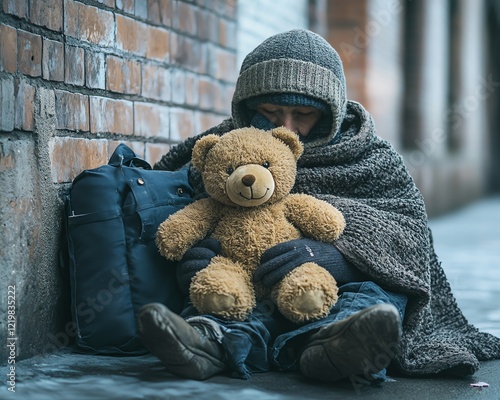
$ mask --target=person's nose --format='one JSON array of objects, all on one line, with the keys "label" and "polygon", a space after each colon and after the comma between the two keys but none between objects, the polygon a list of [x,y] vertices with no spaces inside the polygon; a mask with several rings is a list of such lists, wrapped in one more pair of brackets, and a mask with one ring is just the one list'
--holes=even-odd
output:
[{"label": "person's nose", "polygon": [[292,131],[297,134],[299,134],[298,126],[292,114],[284,114],[282,118],[282,125],[286,128]]}]

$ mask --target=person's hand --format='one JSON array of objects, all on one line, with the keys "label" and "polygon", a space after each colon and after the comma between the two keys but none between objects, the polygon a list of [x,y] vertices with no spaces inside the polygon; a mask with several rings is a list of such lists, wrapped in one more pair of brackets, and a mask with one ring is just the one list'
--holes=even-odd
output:
[{"label": "person's hand", "polygon": [[188,294],[191,280],[196,273],[208,266],[212,258],[219,254],[221,249],[220,243],[215,238],[205,238],[197,243],[190,249],[186,252],[181,260],[177,265],[177,279],[179,286],[184,293]]},{"label": "person's hand", "polygon": [[322,266],[334,253],[339,251],[333,245],[315,240],[302,238],[278,244],[265,251],[261,257],[261,264],[254,273],[254,280],[261,283],[266,287],[272,287],[282,280],[284,276],[294,269],[307,262],[315,262]]},{"label": "person's hand", "polygon": [[331,244],[305,238],[302,238],[282,243],[272,247],[263,253],[261,257],[261,264],[254,273],[254,281],[262,283],[266,287],[272,287],[278,283],[292,270],[307,262],[314,262],[328,271],[334,278],[338,285],[351,282],[357,282],[370,280],[369,276],[362,272],[349,262],[335,246]]}]

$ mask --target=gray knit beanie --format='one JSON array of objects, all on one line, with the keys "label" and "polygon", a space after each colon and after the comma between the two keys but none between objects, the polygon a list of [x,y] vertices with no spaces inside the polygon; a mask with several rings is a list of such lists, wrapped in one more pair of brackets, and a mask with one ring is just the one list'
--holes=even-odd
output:
[{"label": "gray knit beanie", "polygon": [[245,58],[241,67],[232,102],[232,114],[236,127],[248,126],[255,112],[249,108],[245,101],[253,97],[276,93],[292,93],[301,94],[321,100],[330,106],[332,118],[331,130],[329,134],[306,144],[310,146],[316,146],[330,141],[338,131],[345,115],[347,99],[346,94],[345,79],[342,63],[338,54],[324,38],[308,30],[297,29],[275,35],[266,40],[250,53]]}]

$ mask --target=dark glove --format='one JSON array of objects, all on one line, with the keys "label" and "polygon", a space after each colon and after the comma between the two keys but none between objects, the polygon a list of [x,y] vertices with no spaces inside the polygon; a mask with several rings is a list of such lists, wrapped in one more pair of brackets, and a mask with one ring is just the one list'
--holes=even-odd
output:
[{"label": "dark glove", "polygon": [[339,285],[344,283],[367,280],[366,276],[349,262],[344,257],[336,247],[331,244],[305,238],[301,238],[276,245],[264,252],[261,258],[261,264],[254,273],[254,281],[262,283],[266,287],[272,287],[282,280],[289,272],[307,262],[314,262],[324,268],[332,275]]},{"label": "dark glove", "polygon": [[189,287],[192,279],[195,274],[208,266],[212,258],[220,253],[221,247],[219,242],[213,238],[206,238],[197,243],[190,249],[186,252],[181,260],[177,265],[177,281],[181,291],[185,294],[189,294]]}]

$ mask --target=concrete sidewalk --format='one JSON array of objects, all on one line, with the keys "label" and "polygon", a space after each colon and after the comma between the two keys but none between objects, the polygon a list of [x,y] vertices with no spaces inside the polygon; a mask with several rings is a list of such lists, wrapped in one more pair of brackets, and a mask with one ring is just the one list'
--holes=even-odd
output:
[{"label": "concrete sidewalk", "polygon": [[458,304],[469,321],[481,330],[488,332],[500,337],[500,203],[500,196],[484,200],[451,214],[430,221],[430,225],[433,232],[435,249],[449,280]]},{"label": "concrete sidewalk", "polygon": [[[57,399],[73,400],[108,399],[171,399],[175,398],[196,399],[303,399],[307,398],[322,399],[342,398],[385,399],[500,399],[500,360],[483,363],[481,369],[474,376],[461,379],[411,379],[398,377],[378,387],[354,387],[349,382],[333,385],[313,383],[296,374],[274,372],[254,375],[251,380],[245,381],[222,376],[218,376],[203,382],[183,380],[166,373],[159,362],[152,356],[125,357],[86,356],[67,352],[21,361],[16,364],[16,393],[7,391],[5,367],[1,367],[5,385],[0,389],[0,399],[52,400]],[[431,221],[436,249],[448,276],[458,302],[469,321],[484,331],[500,336],[500,308],[497,303],[500,293],[500,198],[493,198],[479,202],[457,212]],[[469,385],[476,382],[486,382],[490,387],[476,388]]]}]

